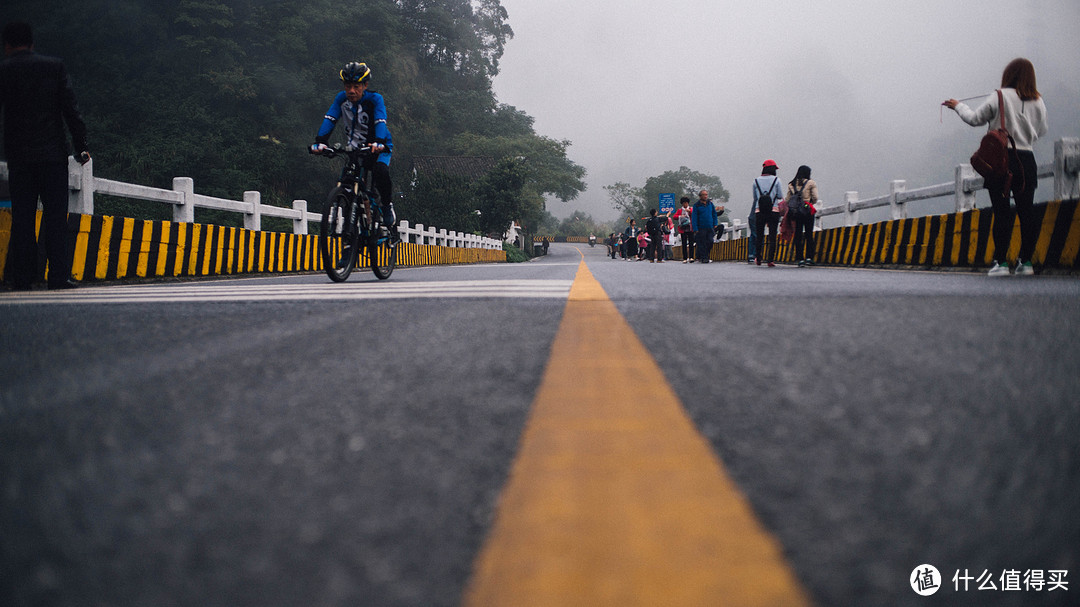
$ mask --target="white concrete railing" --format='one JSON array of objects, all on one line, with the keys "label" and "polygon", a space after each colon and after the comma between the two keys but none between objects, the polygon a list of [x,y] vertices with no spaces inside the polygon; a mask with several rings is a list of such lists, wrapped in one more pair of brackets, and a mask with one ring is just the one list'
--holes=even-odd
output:
[{"label": "white concrete railing", "polygon": [[[853,226],[859,223],[859,210],[889,206],[891,219],[902,219],[908,216],[907,203],[917,201],[950,196],[954,196],[956,212],[968,211],[975,207],[976,193],[983,188],[983,180],[968,163],[955,167],[955,181],[911,190],[907,190],[905,180],[895,180],[890,182],[890,194],[859,200],[857,192],[846,192],[844,203],[835,205],[819,204],[816,215],[817,229],[821,228],[822,218],[833,215],[844,215],[844,226]],[[1038,179],[1054,177],[1054,200],[1080,196],[1080,138],[1064,138],[1055,141],[1053,162],[1038,166]],[[722,239],[726,239],[746,236],[750,226],[737,217],[726,229]]]},{"label": "white concrete railing", "polygon": [[[308,222],[320,222],[322,213],[308,211],[306,200],[294,200],[291,208],[287,208],[261,204],[261,193],[257,191],[245,191],[241,201],[211,197],[195,193],[193,179],[185,177],[175,177],[171,190],[105,179],[93,176],[93,158],[83,166],[69,156],[69,212],[90,215],[94,213],[94,195],[99,194],[171,204],[173,208],[173,221],[193,224],[195,208],[216,209],[244,214],[244,228],[260,232],[263,215],[293,220],[294,234],[308,234]],[[475,235],[420,225],[412,226],[406,221],[400,221],[399,230],[403,241],[459,248],[481,248],[502,250],[502,241]],[[0,179],[8,180],[8,164],[0,161]]]},{"label": "white concrete railing", "polygon": [[[828,206],[819,206],[816,216],[819,227],[823,217],[843,214],[845,226],[857,225],[859,210],[889,206],[891,219],[908,218],[907,202],[917,201],[950,196],[954,197],[956,213],[968,211],[975,208],[976,194],[984,185],[983,180],[968,163],[955,167],[955,178],[953,182],[934,185],[907,191],[904,179],[891,181],[889,194],[860,200],[856,191],[845,192],[845,203]],[[1055,141],[1053,162],[1037,166],[1038,179],[1054,177],[1054,201],[1080,195],[1080,138],[1064,138]]]}]

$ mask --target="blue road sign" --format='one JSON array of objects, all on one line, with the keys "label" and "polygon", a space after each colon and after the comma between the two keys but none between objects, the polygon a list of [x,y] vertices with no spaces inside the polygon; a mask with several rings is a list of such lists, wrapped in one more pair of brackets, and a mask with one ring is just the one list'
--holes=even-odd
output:
[{"label": "blue road sign", "polygon": [[673,212],[675,209],[675,193],[659,193],[659,213],[661,214]]}]

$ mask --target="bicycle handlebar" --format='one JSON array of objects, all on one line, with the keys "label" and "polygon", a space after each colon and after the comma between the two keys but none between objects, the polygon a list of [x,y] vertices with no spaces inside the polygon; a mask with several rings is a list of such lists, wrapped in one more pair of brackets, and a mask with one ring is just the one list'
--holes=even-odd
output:
[{"label": "bicycle handlebar", "polygon": [[372,149],[374,144],[353,148],[344,147],[339,143],[319,151],[317,151],[308,146],[308,150],[310,154],[332,158],[338,155],[345,154],[355,153],[359,155],[369,155],[375,153]]}]

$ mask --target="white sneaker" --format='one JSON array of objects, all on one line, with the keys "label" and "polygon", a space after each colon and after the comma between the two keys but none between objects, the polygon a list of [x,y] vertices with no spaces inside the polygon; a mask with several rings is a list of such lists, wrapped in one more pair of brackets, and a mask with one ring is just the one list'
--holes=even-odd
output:
[{"label": "white sneaker", "polygon": [[1010,274],[1008,265],[1001,265],[995,260],[992,266],[987,275],[991,277],[1009,276]]},{"label": "white sneaker", "polygon": [[1034,272],[1032,264],[1030,261],[1026,262],[1022,262],[1021,260],[1018,260],[1018,264],[1015,271],[1015,275],[1020,276],[1033,276]]}]

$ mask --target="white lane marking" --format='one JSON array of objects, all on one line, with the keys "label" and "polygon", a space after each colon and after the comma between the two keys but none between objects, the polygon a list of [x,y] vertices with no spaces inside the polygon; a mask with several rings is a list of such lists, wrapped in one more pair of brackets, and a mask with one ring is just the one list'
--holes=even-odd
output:
[{"label": "white lane marking", "polygon": [[182,285],[138,285],[95,287],[56,292],[18,292],[0,296],[0,305],[33,304],[89,304],[255,301],[336,300],[355,300],[432,298],[567,298],[572,280],[492,280],[488,281],[454,281],[317,284],[268,285],[204,283],[193,283]]}]

